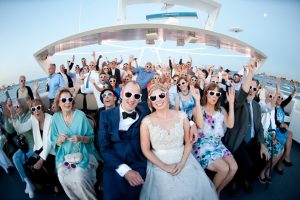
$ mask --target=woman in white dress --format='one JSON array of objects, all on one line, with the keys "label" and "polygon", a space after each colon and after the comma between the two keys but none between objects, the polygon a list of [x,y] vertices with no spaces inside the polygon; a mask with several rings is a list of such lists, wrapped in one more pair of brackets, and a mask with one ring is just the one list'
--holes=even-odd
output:
[{"label": "woman in white dress", "polygon": [[[183,199],[208,200],[218,199],[215,189],[213,185],[201,167],[191,153],[192,145],[190,141],[189,130],[189,122],[185,113],[180,111],[170,110],[169,107],[168,90],[161,85],[153,85],[149,91],[149,103],[156,111],[143,119],[141,126],[140,136],[141,140],[141,148],[146,158],[148,159],[146,179],[141,192],[140,199],[144,200],[145,199]],[[199,93],[196,94],[200,97]]]}]

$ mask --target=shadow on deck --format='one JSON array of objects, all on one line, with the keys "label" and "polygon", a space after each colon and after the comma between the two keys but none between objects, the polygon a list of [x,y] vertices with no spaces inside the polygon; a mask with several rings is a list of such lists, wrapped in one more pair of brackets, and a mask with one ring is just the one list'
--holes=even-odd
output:
[{"label": "shadow on deck", "polygon": [[[285,199],[292,200],[300,200],[300,193],[299,189],[300,181],[300,145],[294,141],[292,151],[292,159],[294,166],[289,168],[285,167],[283,175],[279,175],[274,170],[272,173],[272,182],[267,190],[265,190],[265,186],[257,181],[252,184],[253,190],[252,194],[247,194],[240,188],[238,188],[237,193],[234,197],[228,197],[228,192],[226,189],[221,195],[221,200],[281,200]],[[22,183],[18,173],[15,169],[11,175],[7,175],[1,168],[0,175],[0,185],[1,191],[0,200],[12,200],[29,199],[28,195],[24,193],[25,187],[25,183]],[[36,190],[34,199],[49,200],[63,200],[68,198],[63,191],[57,196],[54,196],[50,191],[44,190]]]}]

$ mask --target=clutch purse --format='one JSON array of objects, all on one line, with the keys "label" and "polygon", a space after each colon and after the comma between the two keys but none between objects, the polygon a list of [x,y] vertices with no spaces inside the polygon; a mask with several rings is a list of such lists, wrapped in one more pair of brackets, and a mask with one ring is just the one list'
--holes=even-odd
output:
[{"label": "clutch purse", "polygon": [[71,163],[75,163],[76,164],[81,162],[83,157],[82,154],[83,153],[78,152],[76,153],[68,154],[64,156],[65,162]]}]

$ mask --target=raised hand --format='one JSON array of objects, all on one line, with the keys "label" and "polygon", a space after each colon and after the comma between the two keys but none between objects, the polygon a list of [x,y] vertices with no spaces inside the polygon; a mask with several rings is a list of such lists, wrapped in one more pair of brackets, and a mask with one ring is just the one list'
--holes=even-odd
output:
[{"label": "raised hand", "polygon": [[38,91],[39,83],[37,80],[35,80],[33,86],[33,90],[37,92]]},{"label": "raised hand", "polygon": [[201,98],[199,90],[194,87],[195,86],[190,85],[190,91],[192,95],[195,99],[196,101],[200,101]]},{"label": "raised hand", "polygon": [[229,104],[234,104],[235,96],[235,92],[234,87],[229,87],[228,90],[227,94],[226,92],[226,97]]}]

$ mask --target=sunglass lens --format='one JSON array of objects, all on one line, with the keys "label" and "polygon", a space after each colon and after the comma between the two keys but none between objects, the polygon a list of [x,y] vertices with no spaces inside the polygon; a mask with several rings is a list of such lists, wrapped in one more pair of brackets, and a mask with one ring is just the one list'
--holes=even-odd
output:
[{"label": "sunglass lens", "polygon": [[65,98],[63,98],[61,99],[62,103],[65,103],[67,99]]},{"label": "sunglass lens", "polygon": [[155,101],[156,100],[156,96],[151,96],[149,97],[151,101]]},{"label": "sunglass lens", "polygon": [[159,98],[161,98],[161,99],[165,98],[166,94],[165,93],[161,93],[160,95],[159,93]]},{"label": "sunglass lens", "polygon": [[141,95],[139,94],[135,94],[134,97],[136,99],[140,99]]},{"label": "sunglass lens", "polygon": [[35,112],[35,108],[34,107],[30,109],[32,110],[30,111]]},{"label": "sunglass lens", "polygon": [[220,97],[221,95],[222,94],[218,92],[216,93],[215,93],[217,97]]},{"label": "sunglass lens", "polygon": [[133,95],[129,92],[126,92],[125,95],[125,97],[129,98]]}]

